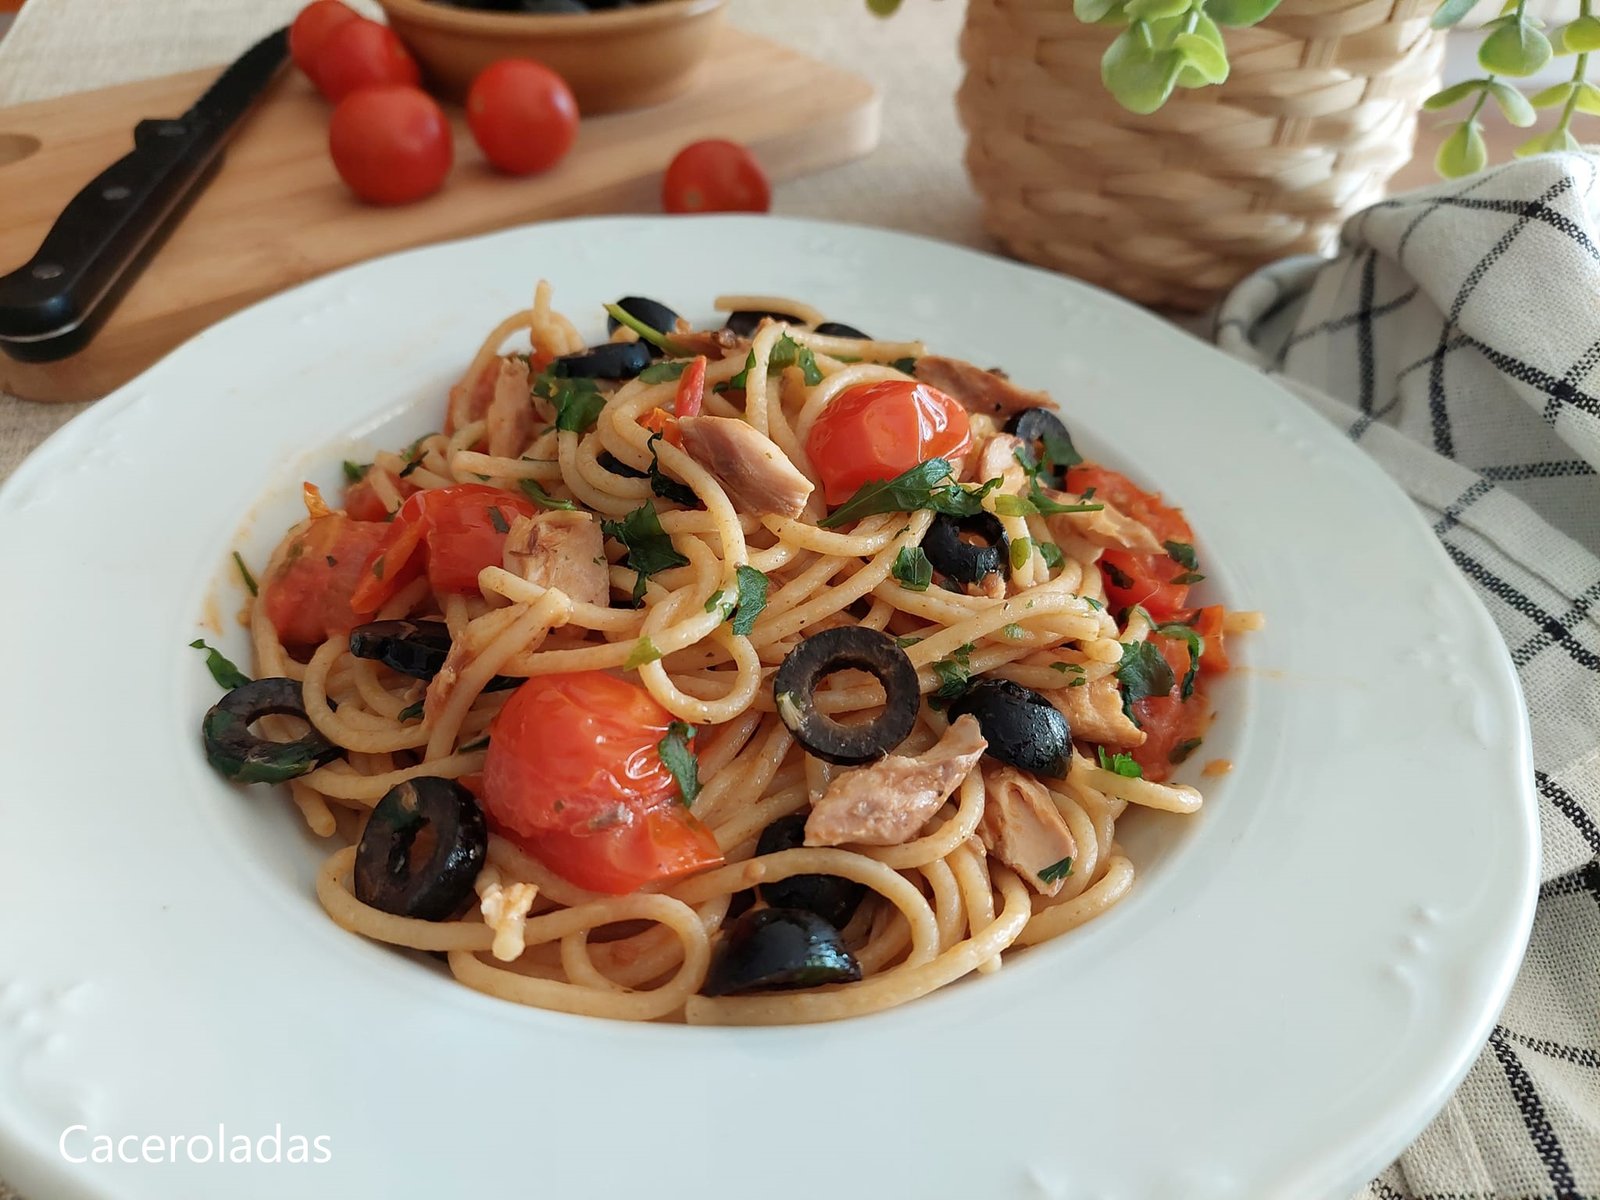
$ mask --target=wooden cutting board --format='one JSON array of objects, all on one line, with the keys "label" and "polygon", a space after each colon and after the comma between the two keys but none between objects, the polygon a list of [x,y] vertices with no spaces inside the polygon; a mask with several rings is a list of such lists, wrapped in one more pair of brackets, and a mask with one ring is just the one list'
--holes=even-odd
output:
[{"label": "wooden cutting board", "polygon": [[[338,179],[325,148],[329,108],[296,71],[279,80],[229,144],[222,168],[86,349],[57,363],[21,364],[0,352],[0,389],[36,401],[97,399],[134,376],[194,333],[255,300],[328,271],[392,251],[546,218],[610,211],[659,212],[659,174],[681,146],[704,137],[727,137],[747,144],[775,180],[856,158],[875,146],[878,134],[878,94],[868,81],[764,39],[724,26],[697,85],[675,100],[644,110],[586,119],[570,157],[544,175],[513,180],[487,168],[455,109],[456,165],[443,190],[422,202],[395,208],[372,208],[353,199]],[[60,210],[84,184],[132,147],[131,128],[138,118],[181,114],[216,76],[208,69],[0,110],[0,273],[29,259]]]}]

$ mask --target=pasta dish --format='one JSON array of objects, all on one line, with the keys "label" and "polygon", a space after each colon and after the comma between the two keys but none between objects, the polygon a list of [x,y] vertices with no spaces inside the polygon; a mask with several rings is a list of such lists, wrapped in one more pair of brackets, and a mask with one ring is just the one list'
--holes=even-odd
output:
[{"label": "pasta dish", "polygon": [[590,345],[539,284],[533,303],[492,329],[447,398],[439,431],[364,463],[347,462],[339,504],[305,484],[306,515],[255,570],[235,555],[248,590],[249,675],[199,641],[225,694],[202,720],[209,763],[237,783],[283,784],[312,833],[331,842],[316,894],[336,924],[379,943],[442,954],[461,984],[520,1004],[618,1019],[740,1025],[814,1022],[879,1011],[919,997],[1097,917],[1128,894],[1136,873],[1116,834],[1129,805],[1188,815],[1201,807],[1196,754],[1210,718],[1207,682],[1228,669],[1226,637],[1259,626],[1258,616],[1190,600],[1204,570],[1186,517],[1158,493],[1079,455],[1055,402],[991,369],[864,333],[792,299],[724,296],[725,325],[698,329],[658,301],[633,296],[608,306],[609,340]]}]

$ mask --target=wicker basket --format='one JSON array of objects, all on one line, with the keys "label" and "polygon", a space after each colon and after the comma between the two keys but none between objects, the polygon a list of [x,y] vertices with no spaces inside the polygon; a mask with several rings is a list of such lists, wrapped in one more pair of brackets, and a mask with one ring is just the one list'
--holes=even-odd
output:
[{"label": "wicker basket", "polygon": [[1380,197],[1388,179],[1411,158],[1420,102],[1437,84],[1444,43],[1427,25],[1436,0],[1286,0],[1260,27],[1225,30],[1233,73],[1223,86],[1180,91],[1158,112],[1144,117],[1124,111],[1102,87],[1098,61],[1115,30],[1078,23],[1069,0],[970,0],[961,50],[968,70],[957,101],[969,138],[967,165],[984,203],[986,227],[1016,256],[1087,279],[1142,303],[1188,310],[1204,308],[1254,267],[1287,254],[1327,249],[1344,217]]}]

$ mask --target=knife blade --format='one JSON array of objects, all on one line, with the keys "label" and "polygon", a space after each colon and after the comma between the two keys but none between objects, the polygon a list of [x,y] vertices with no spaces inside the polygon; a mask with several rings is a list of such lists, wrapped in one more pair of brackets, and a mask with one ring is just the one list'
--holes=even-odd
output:
[{"label": "knife blade", "polygon": [[87,344],[157,246],[220,163],[223,146],[287,61],[287,29],[279,29],[262,39],[234,61],[181,117],[141,119],[133,128],[134,149],[100,173],[68,202],[30,260],[0,279],[0,349],[19,361],[47,362],[70,356]]}]

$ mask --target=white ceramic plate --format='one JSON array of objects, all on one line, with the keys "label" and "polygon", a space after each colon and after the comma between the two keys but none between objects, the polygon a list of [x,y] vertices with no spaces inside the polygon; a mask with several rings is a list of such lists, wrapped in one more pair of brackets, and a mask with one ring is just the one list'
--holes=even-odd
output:
[{"label": "white ceramic plate", "polygon": [[[58,433],[0,491],[4,682],[0,692],[0,1172],[37,1198],[454,1196],[868,1198],[1343,1198],[1404,1147],[1443,1102],[1485,1039],[1525,944],[1535,896],[1537,840],[1526,725],[1513,673],[1495,630],[1401,493],[1323,421],[1270,382],[1149,315],[1067,279],[892,233],[787,220],[669,218],[551,223],[375,261],[276,297],[211,329]],[[231,652],[247,662],[227,552],[237,544],[257,563],[295,515],[301,477],[336,486],[340,460],[428,429],[482,332],[528,297],[540,274],[599,337],[602,300],[648,294],[704,319],[718,291],[790,293],[881,336],[913,336],[1055,392],[1082,447],[1167,492],[1193,519],[1212,597],[1268,613],[1268,629],[1229,644],[1243,665],[1216,694],[1222,714],[1201,756],[1234,760],[1195,820],[1144,814],[1120,827],[1142,877],[1128,901],[1101,920],[978,978],[885,1014],[831,1025],[763,1030],[632,1026],[525,1009],[473,993],[419,961],[352,937],[325,919],[310,886],[319,854],[286,802],[225,787],[202,762],[197,722],[217,693],[190,642],[213,594]],[[57,1149],[88,1153],[94,1135],[216,1136],[327,1137],[329,1163],[68,1165]]]}]

